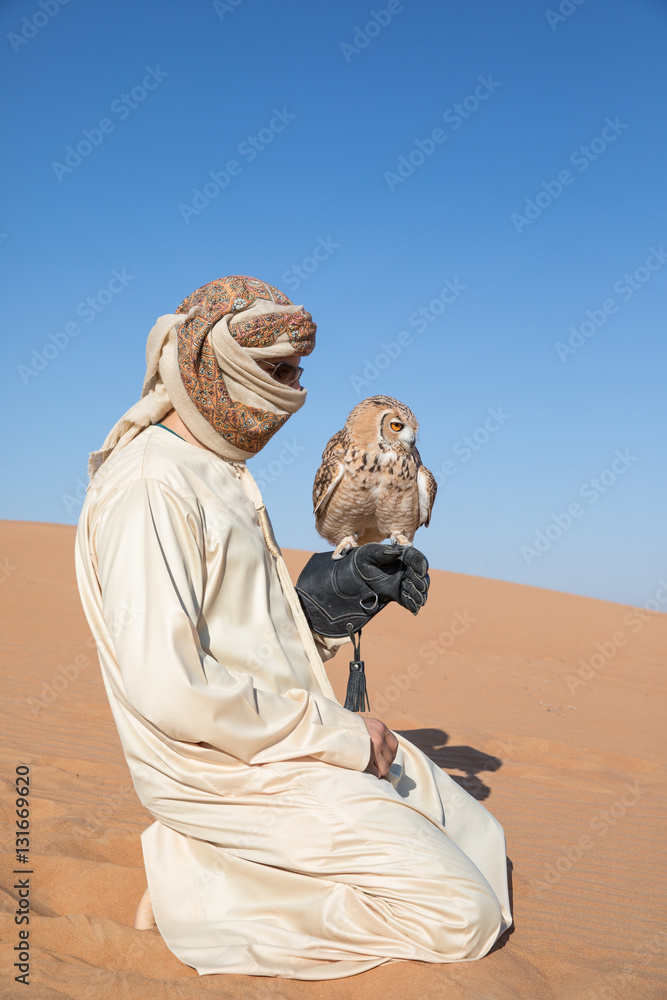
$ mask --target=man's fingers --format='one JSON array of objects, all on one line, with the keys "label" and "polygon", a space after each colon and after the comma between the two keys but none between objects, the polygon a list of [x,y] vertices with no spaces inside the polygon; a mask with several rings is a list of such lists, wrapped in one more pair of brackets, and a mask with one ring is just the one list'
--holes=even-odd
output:
[{"label": "man's fingers", "polygon": [[379,778],[385,777],[389,772],[395,758],[399,743],[397,737],[379,720],[366,717],[364,721],[371,737],[371,754],[369,762],[365,770]]},{"label": "man's fingers", "polygon": [[390,730],[388,730],[385,741],[394,755],[396,754],[399,744],[398,740],[394,733]]},{"label": "man's fingers", "polygon": [[405,571],[404,578],[405,580],[409,580],[421,593],[427,590],[429,585],[429,580],[428,575],[418,575],[413,569],[409,568]]},{"label": "man's fingers", "polygon": [[409,547],[404,550],[402,554],[402,558],[405,566],[414,570],[420,576],[425,576],[429,567],[428,561],[423,553],[413,547]]},{"label": "man's fingers", "polygon": [[402,593],[408,596],[420,606],[425,603],[426,597],[426,588],[418,588],[412,580],[404,579],[402,582],[401,587]]},{"label": "man's fingers", "polygon": [[394,759],[393,756],[387,756],[383,754],[382,758],[382,762],[380,766],[382,775],[383,777],[390,773],[391,768]]},{"label": "man's fingers", "polygon": [[388,760],[384,752],[384,747],[382,746],[374,751],[371,762],[367,768],[369,772],[380,778],[387,774],[391,765],[391,761]]},{"label": "man's fingers", "polygon": [[395,759],[398,747],[398,741],[395,735],[388,729],[385,734],[385,738],[381,750],[382,756],[386,762],[386,769],[385,773],[388,773]]},{"label": "man's fingers", "polygon": [[384,565],[399,560],[400,554],[395,547],[374,543],[368,543],[359,547],[357,551],[357,559],[375,565]]},{"label": "man's fingers", "polygon": [[400,603],[414,614],[417,614],[420,608],[425,604],[427,597],[427,592],[422,593],[418,591],[410,584],[404,583],[401,589],[401,598]]},{"label": "man's fingers", "polygon": [[362,577],[367,583],[384,581],[403,571],[403,565],[395,550],[391,547],[373,543],[368,543],[354,550],[353,560],[355,566]]}]

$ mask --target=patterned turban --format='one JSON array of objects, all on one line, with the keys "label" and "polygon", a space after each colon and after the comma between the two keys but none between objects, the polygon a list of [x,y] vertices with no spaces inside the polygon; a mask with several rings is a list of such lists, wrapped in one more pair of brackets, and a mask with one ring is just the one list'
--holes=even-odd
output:
[{"label": "patterned turban", "polygon": [[113,451],[124,446],[145,427],[162,419],[173,407],[193,435],[204,445],[227,460],[240,462],[255,455],[304,403],[307,393],[280,383],[256,363],[264,358],[310,355],[314,347],[316,326],[309,313],[266,282],[246,276],[228,276],[213,281],[191,293],[178,307],[175,314],[159,317],[149,336],[146,349],[147,369],[141,399],[115,425],[100,450],[90,455],[89,470],[91,478]]}]

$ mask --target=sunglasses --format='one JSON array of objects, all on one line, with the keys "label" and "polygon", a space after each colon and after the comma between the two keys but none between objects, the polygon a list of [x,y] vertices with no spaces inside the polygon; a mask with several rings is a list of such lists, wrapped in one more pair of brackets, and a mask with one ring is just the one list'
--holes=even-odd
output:
[{"label": "sunglasses", "polygon": [[279,363],[261,362],[259,366],[265,366],[271,369],[271,374],[278,382],[289,385],[300,378],[304,370],[303,368],[285,361]]}]

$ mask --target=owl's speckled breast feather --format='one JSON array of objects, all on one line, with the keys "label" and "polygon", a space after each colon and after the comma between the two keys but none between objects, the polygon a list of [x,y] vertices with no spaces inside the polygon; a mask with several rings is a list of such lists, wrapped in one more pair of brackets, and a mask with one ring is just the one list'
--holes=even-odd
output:
[{"label": "owl's speckled breast feather", "polygon": [[335,502],[328,503],[317,525],[318,531],[334,545],[342,536],[356,534],[360,545],[370,541],[379,541],[399,530],[411,537],[416,527],[411,532],[411,523],[414,519],[413,509],[418,505],[416,476],[417,462],[413,454],[399,455],[394,450],[384,449],[372,456],[362,449],[353,446],[341,461],[344,467],[343,476],[335,490]]}]

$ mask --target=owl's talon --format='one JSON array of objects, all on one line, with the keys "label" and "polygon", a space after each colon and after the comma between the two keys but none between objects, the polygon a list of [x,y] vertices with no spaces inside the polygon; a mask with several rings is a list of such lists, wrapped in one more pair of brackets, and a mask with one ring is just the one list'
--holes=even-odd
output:
[{"label": "owl's talon", "polygon": [[399,545],[405,547],[412,547],[412,543],[404,534],[400,533],[393,533],[390,537],[390,543],[395,546]]},{"label": "owl's talon", "polygon": [[332,560],[340,559],[355,547],[358,547],[357,537],[349,535],[342,539],[332,554]]}]

